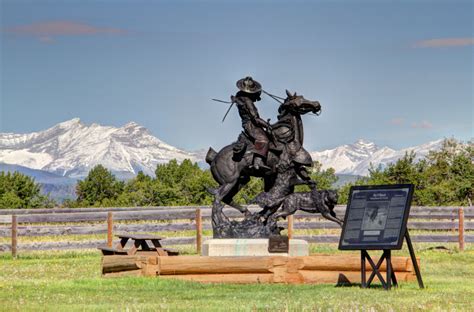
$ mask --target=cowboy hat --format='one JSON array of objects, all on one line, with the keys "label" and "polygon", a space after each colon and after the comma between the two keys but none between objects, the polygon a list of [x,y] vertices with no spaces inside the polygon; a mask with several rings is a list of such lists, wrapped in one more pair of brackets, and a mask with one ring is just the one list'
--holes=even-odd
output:
[{"label": "cowboy hat", "polygon": [[237,81],[236,85],[238,89],[244,92],[254,94],[252,93],[257,93],[262,91],[262,87],[260,83],[254,80],[253,79],[252,77],[248,76],[248,77],[241,79]]}]

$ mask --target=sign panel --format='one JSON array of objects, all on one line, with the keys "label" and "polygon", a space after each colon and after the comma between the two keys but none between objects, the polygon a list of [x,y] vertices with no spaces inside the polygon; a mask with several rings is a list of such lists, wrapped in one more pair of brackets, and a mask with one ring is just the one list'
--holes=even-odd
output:
[{"label": "sign panel", "polygon": [[343,228],[339,244],[339,249],[348,249],[352,250],[369,249],[401,249],[406,228],[406,223],[408,218],[414,187],[410,184],[399,184],[396,185],[354,186],[350,189],[349,201],[346,210]]},{"label": "sign panel", "polygon": [[276,235],[274,236],[270,236],[269,241],[269,246],[268,251],[271,253],[288,253],[289,251],[289,240],[288,236],[282,236]]}]

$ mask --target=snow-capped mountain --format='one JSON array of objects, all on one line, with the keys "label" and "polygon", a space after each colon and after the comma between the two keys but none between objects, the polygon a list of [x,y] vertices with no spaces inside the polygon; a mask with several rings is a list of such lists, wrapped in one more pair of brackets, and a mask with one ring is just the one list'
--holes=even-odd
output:
[{"label": "snow-capped mountain", "polygon": [[[149,175],[153,175],[157,164],[166,163],[172,159],[180,161],[187,159],[202,163],[206,150],[191,152],[184,151],[165,143],[154,136],[145,128],[133,122],[129,123],[122,127],[102,126],[97,124],[85,125],[79,119],[75,118],[52,127],[43,131],[26,134],[0,133],[0,163],[25,167],[32,169],[46,171],[60,176],[77,179],[85,177],[91,168],[100,163],[121,178],[129,178],[135,175],[140,170]],[[388,147],[379,147],[373,143],[361,139],[354,143],[319,152],[311,152],[313,159],[322,163],[324,169],[332,166],[338,174],[367,175],[371,164],[384,166],[404,156],[406,152],[413,150],[419,159],[426,156],[430,150],[440,149],[443,140],[435,141],[422,145],[399,150],[395,150]]]},{"label": "snow-capped mountain", "polygon": [[184,151],[165,143],[154,136],[145,128],[133,122],[129,123],[122,127],[102,126],[97,124],[87,125],[81,123],[80,119],[75,118],[43,131],[26,134],[0,133],[0,163],[15,165],[46,171],[72,178],[81,178],[87,175],[88,171],[96,165],[102,164],[120,177],[131,177],[141,170],[148,175],[153,175],[157,164],[167,162],[172,159],[180,161],[187,159],[197,161],[196,154]]},{"label": "snow-capped mountain", "polygon": [[368,175],[368,170],[371,164],[377,167],[379,165],[383,167],[394,162],[405,155],[406,152],[415,151],[417,159],[423,158],[432,150],[436,150],[440,149],[443,141],[442,139],[417,146],[399,150],[395,150],[388,147],[379,147],[372,142],[360,139],[353,144],[343,145],[332,149],[319,152],[311,152],[313,160],[319,161],[323,165],[322,168],[326,169],[331,167],[335,169],[336,173],[343,174],[361,175],[364,176]]}]

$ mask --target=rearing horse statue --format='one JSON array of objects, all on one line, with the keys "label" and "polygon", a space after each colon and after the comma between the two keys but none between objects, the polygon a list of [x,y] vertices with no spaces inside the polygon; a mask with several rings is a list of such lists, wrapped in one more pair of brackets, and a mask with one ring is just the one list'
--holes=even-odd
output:
[{"label": "rearing horse statue", "polygon": [[218,182],[219,188],[210,191],[215,195],[213,207],[221,209],[226,204],[236,208],[247,216],[250,214],[247,208],[239,205],[233,201],[233,197],[249,182],[251,176],[264,177],[265,191],[269,191],[275,183],[279,169],[283,167],[294,168],[297,175],[306,183],[312,183],[305,168],[312,166],[312,159],[310,155],[303,147],[304,134],[301,116],[308,113],[319,115],[321,111],[320,102],[307,100],[303,96],[291,93],[287,90],[287,97],[278,109],[278,121],[270,127],[269,135],[271,142],[266,163],[272,170],[265,173],[254,169],[252,165],[253,157],[253,141],[242,131],[237,141],[224,147],[218,152],[210,148],[206,156],[206,161],[209,165],[214,178]]}]

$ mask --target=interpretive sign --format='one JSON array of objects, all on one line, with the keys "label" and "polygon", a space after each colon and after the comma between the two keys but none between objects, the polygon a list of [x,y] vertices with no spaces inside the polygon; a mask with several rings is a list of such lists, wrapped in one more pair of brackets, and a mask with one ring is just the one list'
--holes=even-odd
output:
[{"label": "interpretive sign", "polygon": [[339,249],[352,250],[385,249],[401,249],[406,229],[406,225],[411,203],[413,192],[413,185],[409,184],[400,184],[396,185],[354,186],[351,188],[339,245]]}]

